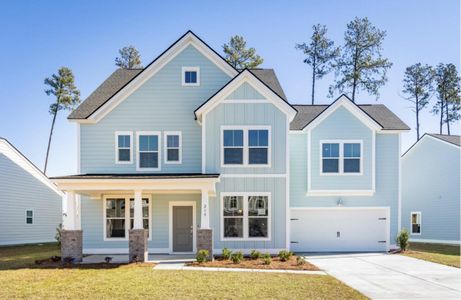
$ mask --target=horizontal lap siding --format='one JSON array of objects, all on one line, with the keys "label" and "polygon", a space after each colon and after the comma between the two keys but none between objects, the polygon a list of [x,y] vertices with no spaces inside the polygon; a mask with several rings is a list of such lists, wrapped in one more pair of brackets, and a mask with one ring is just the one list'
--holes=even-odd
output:
[{"label": "horizontal lap siding", "polygon": [[[40,242],[48,242],[53,241],[56,233],[56,229],[61,222],[61,208],[62,198],[55,192],[33,176],[17,165],[4,155],[0,153],[0,205],[1,203],[0,215],[0,245],[17,243]],[[25,225],[25,213],[26,209],[33,209],[34,213],[34,225]]]},{"label": "horizontal lap siding", "polygon": [[402,158],[402,181],[403,185],[402,200],[402,226],[410,230],[410,217],[412,211],[420,211],[422,216],[421,235],[412,235],[411,239],[450,240],[460,241],[460,153],[460,148],[435,140],[430,137],[425,137]]}]

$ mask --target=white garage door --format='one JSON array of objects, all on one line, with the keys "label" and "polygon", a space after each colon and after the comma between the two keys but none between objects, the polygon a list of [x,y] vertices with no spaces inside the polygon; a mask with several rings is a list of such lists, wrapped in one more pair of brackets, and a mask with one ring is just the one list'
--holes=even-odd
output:
[{"label": "white garage door", "polygon": [[291,209],[291,250],[297,252],[333,252],[386,251],[389,237],[388,234],[389,210],[386,208],[317,208],[313,209]]}]

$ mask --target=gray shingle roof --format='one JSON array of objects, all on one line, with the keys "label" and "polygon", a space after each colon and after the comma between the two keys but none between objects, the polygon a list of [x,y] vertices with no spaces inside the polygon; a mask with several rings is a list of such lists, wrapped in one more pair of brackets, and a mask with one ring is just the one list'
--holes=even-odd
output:
[{"label": "gray shingle roof", "polygon": [[[383,128],[383,130],[410,130],[410,128],[402,121],[391,111],[384,105],[380,104],[365,104],[363,105],[358,105],[361,109],[375,121],[380,124]],[[292,105],[298,112],[294,119],[290,125],[290,130],[302,130],[327,108],[330,105]]]},{"label": "gray shingle roof", "polygon": [[458,135],[452,135],[434,134],[427,134],[431,136],[447,142],[461,147],[461,137]]},{"label": "gray shingle roof", "polygon": [[[86,119],[113,96],[123,87],[131,81],[136,76],[144,70],[142,69],[117,69],[89,96],[68,116],[68,119]],[[251,72],[267,85],[275,92],[284,99],[286,100],[286,96],[277,78],[273,69],[252,69]]]}]

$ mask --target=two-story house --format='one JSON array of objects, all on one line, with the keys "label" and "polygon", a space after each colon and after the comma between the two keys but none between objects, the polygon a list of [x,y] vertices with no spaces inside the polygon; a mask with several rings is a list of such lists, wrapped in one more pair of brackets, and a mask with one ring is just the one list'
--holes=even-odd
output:
[{"label": "two-story house", "polygon": [[[349,240],[347,250],[382,250],[389,246],[389,238],[396,235],[399,206],[399,134],[409,128],[383,106],[357,106],[344,96],[329,106],[294,106],[289,103],[272,69],[236,70],[190,30],[144,69],[117,70],[92,93],[68,118],[78,125],[78,175],[55,177],[54,182],[66,193],[62,255],[81,259],[82,253],[129,253],[130,258],[144,259],[147,253],[193,253],[201,248],[217,253],[224,247],[246,251],[257,249],[274,253],[282,249],[305,250],[342,250],[344,245],[340,244],[314,249],[312,243],[318,242],[312,233],[325,237],[325,244],[333,232],[335,239]],[[373,239],[379,246],[371,245],[370,234],[360,237],[360,226],[386,230]],[[344,222],[352,224],[350,228],[329,230],[336,225],[343,226]],[[350,232],[354,233],[354,242],[348,239]]]}]

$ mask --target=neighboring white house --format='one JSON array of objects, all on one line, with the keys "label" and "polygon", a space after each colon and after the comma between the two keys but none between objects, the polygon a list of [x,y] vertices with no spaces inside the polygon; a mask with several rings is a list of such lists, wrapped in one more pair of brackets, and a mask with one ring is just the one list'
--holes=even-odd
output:
[{"label": "neighboring white house", "polygon": [[434,134],[426,134],[402,156],[402,226],[408,229],[410,233],[410,241],[451,244],[460,244],[460,157],[461,153],[460,146],[460,136],[453,136]]},{"label": "neighboring white house", "polygon": [[11,144],[6,139],[0,138],[0,207],[0,245],[8,245],[47,242],[53,242],[56,231],[56,227],[61,223],[62,216],[61,211],[63,193],[59,191],[55,185],[32,163],[18,150]]}]

